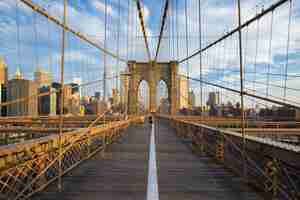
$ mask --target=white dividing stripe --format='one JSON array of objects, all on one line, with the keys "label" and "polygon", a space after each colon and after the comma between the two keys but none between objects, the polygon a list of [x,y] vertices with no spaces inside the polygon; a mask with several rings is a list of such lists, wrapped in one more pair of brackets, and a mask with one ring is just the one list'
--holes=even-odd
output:
[{"label": "white dividing stripe", "polygon": [[147,196],[147,200],[159,200],[158,186],[157,175],[157,171],[156,154],[155,135],[155,127],[153,122],[152,126],[150,142],[149,160],[148,167],[148,177]]}]

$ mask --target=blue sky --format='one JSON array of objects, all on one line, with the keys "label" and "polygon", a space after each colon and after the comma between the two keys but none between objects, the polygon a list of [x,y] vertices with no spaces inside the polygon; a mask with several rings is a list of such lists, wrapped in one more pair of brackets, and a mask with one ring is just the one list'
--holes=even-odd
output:
[{"label": "blue sky", "polygon": [[[300,33],[299,23],[300,3],[293,1],[289,51],[287,63],[287,43],[289,15],[289,4],[287,3],[274,11],[273,17],[271,49],[270,51],[271,13],[258,22],[258,27],[256,22],[243,31],[245,78],[246,76],[245,87],[258,94],[271,96],[278,99],[283,98],[284,90],[279,88],[286,85],[288,89],[286,99],[300,103],[300,93],[296,90],[300,89],[299,49]],[[0,0],[0,54],[8,64],[10,77],[12,77],[18,65],[26,78],[32,79],[34,70],[39,67],[52,71],[54,80],[59,80],[61,29],[37,14],[35,14],[21,2],[16,0]],[[200,45],[199,36],[199,19],[198,0],[187,0],[187,13],[185,13],[185,0],[172,0],[170,12],[158,60],[165,61],[182,58],[198,49]],[[107,48],[114,52],[119,50],[120,56],[126,59],[147,60],[144,43],[140,29],[134,1],[120,0],[120,22],[118,8],[119,0],[107,0],[108,4],[107,10],[108,14]],[[202,54],[204,80],[237,88],[239,87],[239,80],[237,42],[237,34]],[[98,50],[79,40],[71,34],[67,34],[66,63],[66,80],[70,82],[74,78],[80,77],[84,83],[86,81],[102,79],[104,55]],[[207,45],[237,25],[236,0],[201,0],[202,46]],[[104,45],[104,15],[105,7],[104,0],[75,0],[70,2],[68,6],[68,24],[100,44]],[[161,20],[161,13],[164,4],[164,0],[144,0],[143,4],[152,57],[155,53]],[[242,0],[242,20],[244,21],[252,17],[263,8],[267,8],[278,0]],[[32,0],[61,20],[63,7],[62,0]],[[194,77],[200,77],[199,63],[200,57],[196,56],[187,63],[180,64],[180,73],[187,74]],[[109,78],[126,67],[126,63],[118,63],[114,58],[106,57]],[[85,88],[87,94],[101,89],[101,84]],[[191,87],[199,94],[199,88],[199,83],[191,83]],[[108,88],[115,87],[117,80],[110,80]],[[286,68],[289,75],[286,82],[283,75]],[[205,93],[216,89],[209,87],[205,87]],[[131,15],[128,16],[128,2],[130,2]],[[118,31],[121,31],[118,44]],[[187,33],[186,30],[186,18],[188,22]],[[195,99],[199,104],[199,95]],[[176,10],[176,2],[178,2],[178,10]],[[188,35],[188,43],[186,43],[186,35]],[[128,18],[131,22],[128,26]],[[119,21],[121,25],[118,30]]]}]

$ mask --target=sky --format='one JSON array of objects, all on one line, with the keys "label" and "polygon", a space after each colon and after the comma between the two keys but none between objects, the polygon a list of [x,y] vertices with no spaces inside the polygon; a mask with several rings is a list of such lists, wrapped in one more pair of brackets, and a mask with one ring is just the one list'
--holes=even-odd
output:
[{"label": "sky", "polygon": [[[300,51],[299,47],[300,35],[300,1],[292,1],[291,13],[288,2],[246,28],[242,30],[243,60],[246,91],[296,105],[300,105],[300,75],[299,62]],[[34,70],[39,67],[52,72],[54,81],[60,81],[61,38],[62,30],[54,24],[30,9],[18,0],[0,0],[0,57],[4,58],[9,68],[9,76],[12,77],[18,66],[26,78],[32,79]],[[202,47],[206,46],[237,26],[237,13],[236,0],[171,0],[169,13],[159,54],[158,61],[181,60]],[[69,26],[87,36],[92,40],[127,60],[147,61],[145,47],[134,1],[130,0],[107,0],[107,9],[105,9],[105,0],[73,0],[68,2],[67,13],[67,22]],[[102,52],[68,33],[66,39],[65,81],[70,82],[75,78],[80,78],[83,83],[102,79],[105,62],[107,71],[108,83],[108,90],[121,84],[114,76],[126,68],[126,63],[120,62],[109,56],[105,56]],[[219,43],[202,54],[202,78],[206,81],[237,89],[240,87],[239,70],[238,34],[234,34],[233,36]],[[164,0],[142,0],[146,28],[152,59],[154,57],[160,29]],[[241,0],[241,9],[242,23],[254,16],[279,0]],[[63,0],[32,0],[52,15],[61,20],[63,15]],[[185,62],[180,64],[179,73],[200,79],[200,54]],[[89,94],[102,89],[102,81],[97,84],[86,86],[83,90],[83,94]],[[190,88],[196,92],[196,103],[200,104],[200,82],[190,81]],[[222,97],[224,101],[239,101],[239,96],[222,90]],[[205,98],[208,92],[220,90],[206,85],[203,90]],[[106,38],[105,42],[105,10],[107,10]],[[248,106],[252,104],[253,99],[246,98]],[[201,3],[201,19],[199,14],[199,1]],[[266,101],[260,104],[267,105]],[[199,26],[201,20],[201,33]]]}]

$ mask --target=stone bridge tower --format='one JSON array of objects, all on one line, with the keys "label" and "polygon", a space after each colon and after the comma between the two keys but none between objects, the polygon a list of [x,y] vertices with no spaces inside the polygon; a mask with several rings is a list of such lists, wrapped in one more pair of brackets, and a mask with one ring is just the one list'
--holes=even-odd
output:
[{"label": "stone bridge tower", "polygon": [[128,110],[129,114],[138,114],[138,94],[140,82],[144,80],[148,83],[149,88],[150,112],[156,112],[156,104],[157,86],[160,80],[162,80],[166,83],[168,91],[168,96],[170,104],[170,111],[169,109],[170,114],[175,114],[177,110],[177,82],[178,64],[175,60],[168,63],[158,63],[152,62],[146,63],[142,63],[134,61],[129,61],[128,66],[129,72],[131,75],[129,83],[129,91]]}]

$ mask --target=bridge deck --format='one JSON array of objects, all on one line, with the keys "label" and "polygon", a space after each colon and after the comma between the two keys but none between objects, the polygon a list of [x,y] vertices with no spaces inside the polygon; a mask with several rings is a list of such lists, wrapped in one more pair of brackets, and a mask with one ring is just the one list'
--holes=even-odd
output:
[{"label": "bridge deck", "polygon": [[[148,168],[148,159],[149,143],[151,130],[150,126],[143,125],[131,126],[126,132],[125,136],[117,143],[108,148],[104,156],[100,153],[91,160],[87,161],[63,178],[64,191],[58,194],[56,185],[52,185],[44,192],[34,197],[34,199],[52,200],[56,199],[67,200],[90,200],[103,199],[107,200],[118,199],[129,200],[138,199],[136,200],[146,199],[147,190]],[[221,165],[216,164],[213,160],[206,156],[201,156],[192,154],[189,145],[182,143],[181,139],[175,137],[174,131],[164,123],[160,123],[156,130],[156,147],[158,175],[158,188],[160,200],[169,199],[177,200],[190,199],[214,200],[219,199],[244,200],[261,198],[254,192],[242,186],[241,179],[236,177],[229,172],[223,169]]]},{"label": "bridge deck", "polygon": [[57,192],[57,185],[52,185],[44,192],[41,195],[37,195],[33,200],[97,200],[101,199],[106,200],[140,200],[145,198],[147,186],[148,154],[148,149],[150,137],[150,126],[130,126],[127,130],[124,136],[115,144],[108,147],[105,154],[100,153],[90,160],[85,162],[62,179],[64,190],[62,193]]},{"label": "bridge deck", "polygon": [[192,154],[192,150],[190,147],[189,143],[186,143],[178,137],[175,137],[174,131],[170,127],[163,123],[160,123],[156,130],[158,169],[158,179],[160,200],[165,200],[169,199],[176,200],[181,200],[185,199],[194,200],[219,200],[223,199],[238,200],[252,200],[263,199],[254,192],[250,188],[243,186],[241,178],[237,177],[230,172],[224,169],[222,165],[218,164],[208,156]]}]

